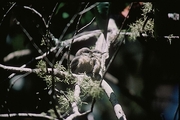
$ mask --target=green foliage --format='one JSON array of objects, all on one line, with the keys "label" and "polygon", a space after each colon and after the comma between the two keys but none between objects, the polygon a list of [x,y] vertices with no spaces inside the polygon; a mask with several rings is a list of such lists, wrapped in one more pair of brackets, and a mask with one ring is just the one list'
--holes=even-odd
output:
[{"label": "green foliage", "polygon": [[63,12],[62,14],[62,18],[64,18],[65,19],[69,17],[69,14],[67,12]]},{"label": "green foliage", "polygon": [[149,20],[147,15],[150,11],[151,13],[152,7],[152,3],[148,2],[144,2],[143,5],[142,13],[143,17],[137,20],[136,21],[136,22],[129,25],[130,29],[132,33],[130,36],[131,39],[135,40],[136,38],[136,37],[140,36],[140,32],[145,34],[149,36],[152,36],[153,38],[154,28],[153,30],[154,26],[154,19],[150,18]]}]

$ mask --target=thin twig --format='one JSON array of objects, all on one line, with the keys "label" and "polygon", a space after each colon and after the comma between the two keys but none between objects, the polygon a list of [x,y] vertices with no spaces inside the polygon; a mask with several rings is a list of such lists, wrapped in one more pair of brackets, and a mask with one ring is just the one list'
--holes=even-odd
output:
[{"label": "thin twig", "polygon": [[[49,29],[50,23],[51,25],[51,20],[56,10],[59,3],[58,1],[52,11],[51,15],[50,15],[46,25],[46,35],[42,37],[46,38],[44,39],[46,43],[47,47],[46,45],[47,51],[48,52],[49,52],[51,47],[53,46],[52,43],[52,41],[54,37],[50,32]],[[50,40],[49,41],[49,39],[50,39]]]},{"label": "thin twig", "polygon": [[50,16],[49,15],[49,19],[46,26],[47,26],[48,29],[50,24],[50,23],[53,16],[56,10],[58,5],[59,5],[59,2],[57,2],[54,8],[53,9],[53,10]]},{"label": "thin twig", "polygon": [[77,14],[81,15],[87,12],[96,7],[99,3],[100,2],[97,2],[95,3],[82,11]]},{"label": "thin twig", "polygon": [[[68,51],[68,55],[67,64],[68,70],[70,73],[70,54],[73,42],[74,42],[74,39],[72,39],[72,40],[69,47]],[[76,25],[76,29],[74,34],[73,37],[77,34],[79,24],[79,20],[80,21],[82,16],[80,16],[78,20],[78,23]]]},{"label": "thin twig", "polygon": [[[8,89],[7,87],[7,91],[10,92],[10,91],[16,82],[20,79],[24,77],[25,77],[31,73],[26,73],[24,74],[12,81],[9,87]],[[7,96],[8,98],[8,95]]]},{"label": "thin twig", "polygon": [[96,100],[94,97],[93,99],[90,110],[86,111],[83,113],[80,114],[82,115],[86,115],[92,112],[93,112],[93,110]]},{"label": "thin twig", "polygon": [[10,11],[16,4],[16,2],[11,5],[11,6],[6,12],[3,16],[2,20],[1,18],[0,26],[1,26],[3,21],[4,21],[4,19]]},{"label": "thin twig", "polygon": [[[36,60],[40,60],[46,57],[47,57],[47,55],[51,52],[53,52],[56,48],[55,47],[51,49],[50,52],[45,53],[42,55],[38,56],[35,58],[34,58],[25,64],[24,63],[21,67],[20,65],[20,68],[24,68],[31,63]],[[9,75],[8,78],[9,79],[10,79],[16,75],[16,73],[13,73]],[[5,81],[6,79],[1,82],[1,83]]]},{"label": "thin twig", "polygon": [[[16,67],[8,66],[0,64],[0,68],[1,68],[8,71],[19,73],[35,73],[36,74],[40,72],[41,70],[37,68],[34,69],[30,68],[26,68]],[[59,71],[58,69],[54,69],[54,74],[55,76],[63,79],[64,77],[65,79],[65,77],[68,73],[67,72]],[[47,73],[48,74],[50,75],[52,71],[52,69],[50,68],[46,69],[48,70]]]},{"label": "thin twig", "polygon": [[55,99],[55,85],[54,72],[54,62],[53,65],[51,69],[52,85],[52,91],[51,95],[53,107],[53,109],[55,113],[55,114],[59,120],[63,119],[62,118],[60,114],[60,112],[59,114],[56,108]]},{"label": "thin twig", "polygon": [[66,26],[61,35],[59,38],[59,41],[61,41],[65,34],[67,30],[74,21],[77,16],[80,15],[81,15],[92,9],[98,5],[99,3],[98,2],[94,4],[87,8],[83,10],[77,14],[76,14],[72,17],[70,21]]},{"label": "thin twig", "polygon": [[48,55],[52,52],[58,49],[56,48],[58,47],[54,47],[49,50],[51,51],[48,51],[45,53],[41,55],[36,57],[35,59],[38,60],[42,59],[46,57],[48,56],[46,55]]},{"label": "thin twig", "polygon": [[62,32],[59,38],[59,41],[63,41],[62,40],[66,32],[70,26],[74,21],[77,16],[77,14],[75,14],[71,19]]},{"label": "thin twig", "polygon": [[[75,14],[71,19],[69,23],[68,23],[66,27],[63,31],[59,39],[60,42],[63,37],[64,37],[65,33],[70,26],[74,21],[75,19],[78,15],[79,14]],[[79,23],[82,16],[82,14],[79,18],[78,23],[76,25],[76,29],[74,34],[73,37],[76,35],[78,30],[77,31]],[[56,52],[55,58],[57,58],[64,47],[60,49]],[[69,58],[70,53],[71,49],[71,46],[74,40],[73,38],[70,44],[70,46],[68,52],[68,57]],[[70,70],[69,66],[70,62],[69,59],[68,59],[67,60],[68,71],[71,72],[68,70]],[[59,45],[58,46],[59,48]]]},{"label": "thin twig", "polygon": [[[17,23],[16,24],[20,26],[22,30],[28,38],[29,39],[31,43],[35,48],[38,52],[39,54],[43,55],[44,53],[42,51],[33,40],[33,39],[30,35],[26,30],[16,18],[13,20]],[[52,64],[47,57],[44,57],[44,58],[51,67],[52,65]]]},{"label": "thin twig", "polygon": [[92,24],[92,23],[95,19],[95,17],[93,17],[91,21],[87,24],[78,30],[79,33],[81,31],[90,25]]},{"label": "thin twig", "polygon": [[[123,38],[123,40],[119,42],[119,45],[117,49],[111,58],[107,66],[105,72],[104,70],[103,77],[104,77],[111,64],[115,58],[120,49],[120,46],[124,40]],[[125,22],[129,16],[129,14],[133,4],[133,1],[130,5],[130,9],[127,15],[124,19],[122,23],[118,34],[116,38],[115,37],[115,41],[119,36],[123,27],[125,23]],[[127,30],[126,31],[127,33]],[[124,35],[124,37],[125,37],[125,36]]]},{"label": "thin twig", "polygon": [[48,28],[45,20],[39,12],[33,8],[26,6],[24,6],[22,7],[28,10],[30,10],[34,13],[40,17],[43,22],[45,27]]},{"label": "thin twig", "polygon": [[79,15],[78,14],[74,14],[74,15],[66,26],[62,32],[61,36],[59,37],[59,41],[61,41],[69,27],[70,27],[72,23],[74,23],[75,18]]},{"label": "thin twig", "polygon": [[95,104],[96,100],[94,97],[92,103],[91,107],[90,112],[92,112]]},{"label": "thin twig", "polygon": [[94,31],[89,31],[78,34],[72,38],[70,39],[68,39],[64,41],[63,40],[61,44],[64,46],[69,47],[70,44],[73,39],[74,39],[73,43],[78,42],[86,41],[87,40],[91,40],[89,39],[93,37],[97,38],[101,35],[102,31],[100,30],[92,30]]},{"label": "thin twig", "polygon": [[[6,100],[6,104],[8,104],[8,100],[9,94],[12,88],[18,80],[23,79],[21,78],[25,77],[31,73],[26,73],[24,74],[12,81],[8,88],[7,87]],[[8,115],[10,112],[10,109],[8,109],[8,113],[9,111]]]},{"label": "thin twig", "polygon": [[[67,101],[68,101],[69,105],[70,106],[71,106],[71,102],[67,95],[63,92],[65,91],[62,91],[59,93],[63,94]],[[62,116],[63,118],[66,114],[67,116],[67,114],[70,110],[70,109],[66,111]]]},{"label": "thin twig", "polygon": [[[68,50],[68,56],[67,63],[68,71],[70,74],[70,54],[73,42],[74,42],[74,39],[72,39],[71,43]],[[73,37],[76,36],[76,35],[78,32],[79,25],[83,14],[81,14],[77,22],[75,30]],[[86,9],[86,7],[87,7],[89,3],[88,2],[84,9]]]}]

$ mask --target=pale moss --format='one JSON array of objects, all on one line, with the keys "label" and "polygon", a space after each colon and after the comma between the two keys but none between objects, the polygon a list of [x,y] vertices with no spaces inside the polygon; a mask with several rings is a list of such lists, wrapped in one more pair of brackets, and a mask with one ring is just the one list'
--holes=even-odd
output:
[{"label": "pale moss", "polygon": [[45,61],[41,60],[40,60],[36,66],[36,67],[40,69],[38,73],[36,74],[40,77],[43,78],[46,73],[46,65]]},{"label": "pale moss", "polygon": [[[152,7],[152,3],[148,2],[144,2],[143,4],[142,11],[143,12],[142,15],[143,17],[137,20],[133,23],[129,25],[130,29],[130,30],[132,34],[130,34],[130,38],[134,40],[141,35],[139,34],[142,33],[149,36],[154,37],[153,35],[154,31],[154,19],[150,18],[148,20],[147,19],[148,16],[147,15],[150,11],[151,13]],[[143,27],[144,25],[144,29]],[[147,23],[146,21],[147,20]]]},{"label": "pale moss", "polygon": [[[48,87],[52,86],[52,75],[47,75],[46,65],[45,61],[41,60],[40,60],[37,65],[37,68],[41,69],[37,72],[37,75],[45,80]],[[62,82],[68,84],[73,84],[75,83],[74,76],[73,78],[72,74],[66,74],[65,78],[62,79],[58,77],[54,76],[53,75],[55,83],[58,82]],[[57,62],[54,66],[54,69],[56,69],[60,71],[66,72],[68,73],[66,69],[63,65],[59,65]]]},{"label": "pale moss", "polygon": [[144,16],[152,10],[152,3],[148,2],[143,2],[143,4],[142,11]]},{"label": "pale moss", "polygon": [[71,110],[72,106],[71,108],[71,103],[76,102],[78,107],[81,108],[83,102],[81,101],[80,97],[75,99],[74,95],[74,91],[70,89],[66,89],[68,90],[64,92],[63,90],[63,94],[58,97],[59,109],[61,113],[67,113]]},{"label": "pale moss", "polygon": [[80,87],[81,87],[83,93],[82,94],[90,96],[94,98],[100,98],[101,94],[102,96],[103,90],[100,86],[100,81],[95,81],[90,78],[91,77],[85,77],[83,81],[82,82]]}]

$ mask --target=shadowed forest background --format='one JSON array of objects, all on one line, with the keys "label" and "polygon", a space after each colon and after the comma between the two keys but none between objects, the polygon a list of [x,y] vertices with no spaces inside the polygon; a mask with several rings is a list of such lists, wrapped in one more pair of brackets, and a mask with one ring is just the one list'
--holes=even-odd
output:
[{"label": "shadowed forest background", "polygon": [[[111,86],[115,92],[128,120],[178,120],[179,117],[176,112],[179,112],[179,95],[180,67],[180,43],[179,38],[173,38],[169,39],[163,37],[168,35],[179,36],[179,20],[173,20],[172,18],[168,18],[168,13],[179,13],[177,2],[155,2],[153,4],[155,8],[155,12],[152,17],[154,20],[154,27],[155,37],[150,36],[146,37],[138,36],[135,41],[125,36],[125,41],[120,46],[120,48],[115,58],[109,68],[107,73],[114,77],[110,78],[104,77]],[[56,3],[54,2],[34,3],[24,2],[17,2],[15,7],[4,17],[12,3],[6,2],[0,2],[0,18],[1,22],[0,29],[0,63],[5,65],[14,66],[20,66],[29,62],[31,63],[26,66],[29,67],[34,67],[37,65],[37,61],[30,62],[39,54],[31,43],[28,37],[23,33],[22,28],[13,21],[16,18],[20,23],[25,28],[36,43],[43,50],[48,49],[41,45],[42,35],[46,32],[40,17],[30,11],[23,9],[22,6],[30,6],[40,12],[46,20],[51,13]],[[17,113],[30,112],[37,113],[46,112],[52,107],[49,102],[50,98],[48,94],[48,90],[44,89],[46,86],[46,82],[33,73],[23,77],[24,74],[19,74],[8,80],[8,76],[13,72],[0,69],[0,114],[9,113],[7,112]],[[70,2],[66,3],[62,2],[51,20],[50,31],[54,36],[55,38],[59,38],[62,32],[69,22],[72,17],[77,11],[79,7],[83,3],[77,2]],[[93,112],[94,120],[117,120],[111,105],[107,97],[103,96],[97,100]],[[125,17],[122,13],[122,11],[126,11],[127,6],[131,3],[128,2],[112,2],[111,7],[110,17],[114,19],[120,29]],[[129,14],[129,16],[125,22],[122,29],[126,30],[133,23],[142,16],[142,3],[136,1]],[[31,52],[29,54],[8,59],[7,55],[15,51],[21,50],[30,48]],[[73,44],[71,54],[74,55],[77,50],[84,46],[88,46],[92,43],[88,41]],[[94,12],[88,12],[83,17],[80,23],[81,27],[90,22],[93,17]],[[77,22],[76,18],[67,31],[65,38],[67,38],[73,34]],[[114,44],[110,46],[110,56],[112,56],[117,46]],[[86,29],[87,31],[97,29],[96,23]],[[67,60],[62,63],[66,66]],[[51,55],[47,57],[51,59]],[[27,118],[22,118],[20,119],[24,120]],[[86,120],[84,117],[82,120]]]}]

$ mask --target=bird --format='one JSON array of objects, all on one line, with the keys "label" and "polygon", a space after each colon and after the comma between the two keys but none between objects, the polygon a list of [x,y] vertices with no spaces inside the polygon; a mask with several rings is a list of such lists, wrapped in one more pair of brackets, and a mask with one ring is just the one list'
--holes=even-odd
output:
[{"label": "bird", "polygon": [[101,52],[96,50],[90,50],[89,48],[85,47],[84,47],[80,49],[76,52],[75,56],[71,62],[70,66],[71,70],[72,73],[79,74],[86,73],[88,75],[93,75],[91,76],[95,77],[95,75],[99,75],[99,72],[101,68],[101,63],[100,59],[101,55]]}]

